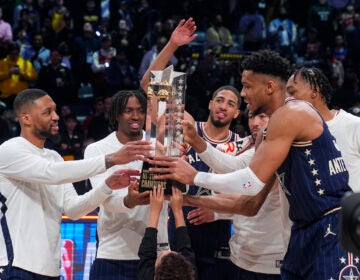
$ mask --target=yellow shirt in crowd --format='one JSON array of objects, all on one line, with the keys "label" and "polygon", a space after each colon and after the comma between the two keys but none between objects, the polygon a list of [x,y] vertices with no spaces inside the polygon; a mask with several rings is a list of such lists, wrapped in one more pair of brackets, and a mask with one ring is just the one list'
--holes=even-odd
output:
[{"label": "yellow shirt in crowd", "polygon": [[[31,62],[20,57],[15,61],[10,60],[8,56],[0,61],[0,98],[6,98],[14,94],[18,94],[22,90],[29,88],[29,82],[36,81],[37,77],[37,73],[33,66]],[[14,74],[10,74],[10,69],[16,64],[20,69],[24,75]]]}]

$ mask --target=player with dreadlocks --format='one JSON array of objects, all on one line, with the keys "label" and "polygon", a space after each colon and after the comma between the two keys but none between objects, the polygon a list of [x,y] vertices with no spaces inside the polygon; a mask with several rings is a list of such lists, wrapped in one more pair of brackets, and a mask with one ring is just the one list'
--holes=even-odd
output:
[{"label": "player with dreadlocks", "polygon": [[[128,190],[118,191],[114,192],[112,196],[100,205],[97,233],[98,237],[98,244],[96,258],[91,268],[90,275],[90,279],[100,280],[105,279],[109,280],[114,279],[136,279],[136,271],[139,260],[138,251],[149,217],[150,210],[149,206],[144,204],[149,204],[149,192],[138,193],[136,186],[129,186]],[[143,93],[136,90],[126,91],[118,91],[112,98],[109,114],[109,124],[114,131],[103,139],[88,146],[85,151],[84,157],[88,158],[118,150],[124,145],[130,141],[145,139],[145,134],[143,129],[146,111],[146,99]],[[160,214],[159,224],[158,247],[161,250],[168,249],[167,225],[167,205]],[[106,172],[90,179],[93,188],[97,188],[103,185],[108,173]],[[141,170],[142,166],[142,161],[133,161],[128,164],[119,166],[119,165],[112,167],[115,169],[129,169],[129,168]],[[138,205],[144,205],[139,207],[134,207]],[[108,170],[112,173],[112,168]]]},{"label": "player with dreadlocks", "polygon": [[[323,118],[309,103],[294,98],[285,102],[287,75],[279,75],[282,71],[279,65],[283,63],[285,71],[287,65],[279,55],[272,51],[263,50],[250,54],[243,62],[242,81],[243,86],[241,94],[247,104],[248,109],[253,112],[263,112],[270,116],[268,126],[262,141],[258,146],[247,168],[242,169],[238,157],[230,157],[224,153],[218,156],[212,146],[201,143],[196,149],[203,161],[205,155],[213,168],[214,162],[229,166],[238,166],[236,171],[224,174],[199,172],[181,158],[153,157],[150,163],[160,167],[149,169],[160,174],[154,179],[171,179],[186,184],[193,184],[222,193],[248,195],[249,200],[254,202],[267,190],[265,184],[271,180],[275,174],[289,204],[289,217],[292,223],[289,245],[281,266],[281,279],[354,279],[360,276],[357,260],[341,248],[338,239],[340,203],[343,195],[352,189],[348,186],[348,173],[341,153]],[[196,130],[189,122],[183,121],[185,140],[197,138]],[[237,211],[240,213],[252,206],[246,200],[237,202]],[[189,203],[188,198],[184,203]]]},{"label": "player with dreadlocks", "polygon": [[333,89],[328,79],[321,70],[313,67],[309,68],[304,67],[295,71],[293,75],[289,79],[287,83],[287,90],[288,94],[298,99],[304,100],[312,104],[320,113],[327,124],[330,131],[336,139],[336,142],[340,149],[349,173],[349,186],[356,192],[360,192],[360,153],[360,118],[349,113],[341,109],[339,110],[332,110],[328,107],[331,101]]}]

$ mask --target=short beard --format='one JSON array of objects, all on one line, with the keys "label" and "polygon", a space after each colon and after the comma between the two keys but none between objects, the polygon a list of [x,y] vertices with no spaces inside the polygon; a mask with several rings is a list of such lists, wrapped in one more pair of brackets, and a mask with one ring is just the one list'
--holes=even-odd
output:
[{"label": "short beard", "polygon": [[210,120],[213,125],[218,128],[224,127],[230,124],[229,120],[228,122],[222,122],[219,120],[213,120],[215,119],[210,116]]},{"label": "short beard", "polygon": [[46,131],[45,130],[41,131],[37,131],[37,133],[38,137],[44,139],[44,140],[48,139],[55,143],[60,143],[61,139],[61,137],[59,133],[53,134],[52,135],[50,131]]}]

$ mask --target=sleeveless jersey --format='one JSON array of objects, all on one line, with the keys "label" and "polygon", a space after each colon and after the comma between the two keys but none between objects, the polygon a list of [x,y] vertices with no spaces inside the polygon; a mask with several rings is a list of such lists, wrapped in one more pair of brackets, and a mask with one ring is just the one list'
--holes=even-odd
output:
[{"label": "sleeveless jersey", "polygon": [[[348,185],[348,173],[346,168],[340,151],[336,143],[335,138],[331,135],[325,122],[323,120],[323,132],[319,137],[311,141],[303,142],[293,142],[289,152],[285,160],[277,171],[277,177],[282,188],[288,198],[290,207],[289,214],[290,219],[294,222],[294,227],[301,227],[311,223],[319,219],[330,210],[340,206],[340,201],[345,192],[352,190]],[[299,100],[290,100],[294,102]]]},{"label": "sleeveless jersey", "polygon": [[[187,219],[187,216],[190,211],[197,208],[185,206],[187,207],[183,207],[183,211],[186,224],[191,241],[192,247],[196,255],[209,257],[213,257],[215,251],[221,248],[230,248],[228,243],[231,235],[231,220],[218,220],[213,222],[195,226],[190,224]],[[196,128],[199,135],[201,137],[215,147],[222,145],[221,146],[221,150],[235,154],[239,148],[248,142],[229,130],[229,134],[227,138],[221,141],[215,141],[207,137],[204,131],[204,122],[196,122]],[[211,172],[211,169],[203,162],[201,160],[196,152],[191,147],[188,151],[188,161],[196,170],[204,172]],[[194,185],[190,185],[187,194],[192,195],[211,195],[211,191]],[[173,244],[175,225],[172,211],[170,211],[169,224],[169,239],[171,246]]]}]

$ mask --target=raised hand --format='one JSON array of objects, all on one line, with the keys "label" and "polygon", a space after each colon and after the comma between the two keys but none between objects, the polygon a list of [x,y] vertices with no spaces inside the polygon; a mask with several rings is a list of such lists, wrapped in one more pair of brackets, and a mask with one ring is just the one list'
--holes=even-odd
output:
[{"label": "raised hand", "polygon": [[133,182],[137,179],[136,178],[131,176],[139,176],[140,174],[139,170],[129,169],[124,169],[120,170],[117,170],[106,179],[105,182],[109,188],[114,189],[112,190],[124,188],[128,186]]},{"label": "raised hand", "polygon": [[172,33],[170,40],[173,43],[178,46],[186,45],[187,44],[194,40],[197,36],[197,34],[194,34],[197,28],[194,20],[190,17],[188,20],[182,19],[179,23],[178,25]]},{"label": "raised hand", "polygon": [[150,191],[150,208],[152,213],[159,215],[161,211],[163,206],[164,196],[164,188],[160,186],[156,186],[158,187],[154,187],[152,191]]},{"label": "raised hand", "polygon": [[215,219],[214,212],[212,211],[200,208],[198,208],[193,210],[188,213],[187,218],[191,224],[198,225],[205,223],[213,222]]},{"label": "raised hand", "polygon": [[170,199],[170,205],[173,211],[175,222],[176,228],[183,226],[185,226],[185,223],[182,209],[183,203],[183,195],[179,189],[173,186],[172,189],[172,195]]},{"label": "raised hand", "polygon": [[152,191],[150,191],[150,212],[148,226],[150,227],[157,228],[159,219],[159,216],[163,206],[164,196],[164,188],[160,186],[156,186],[158,187],[154,187]]},{"label": "raised hand", "polygon": [[172,194],[170,198],[170,205],[174,213],[180,211],[182,214],[183,199],[183,195],[181,191],[177,188],[173,186],[172,189]]}]

